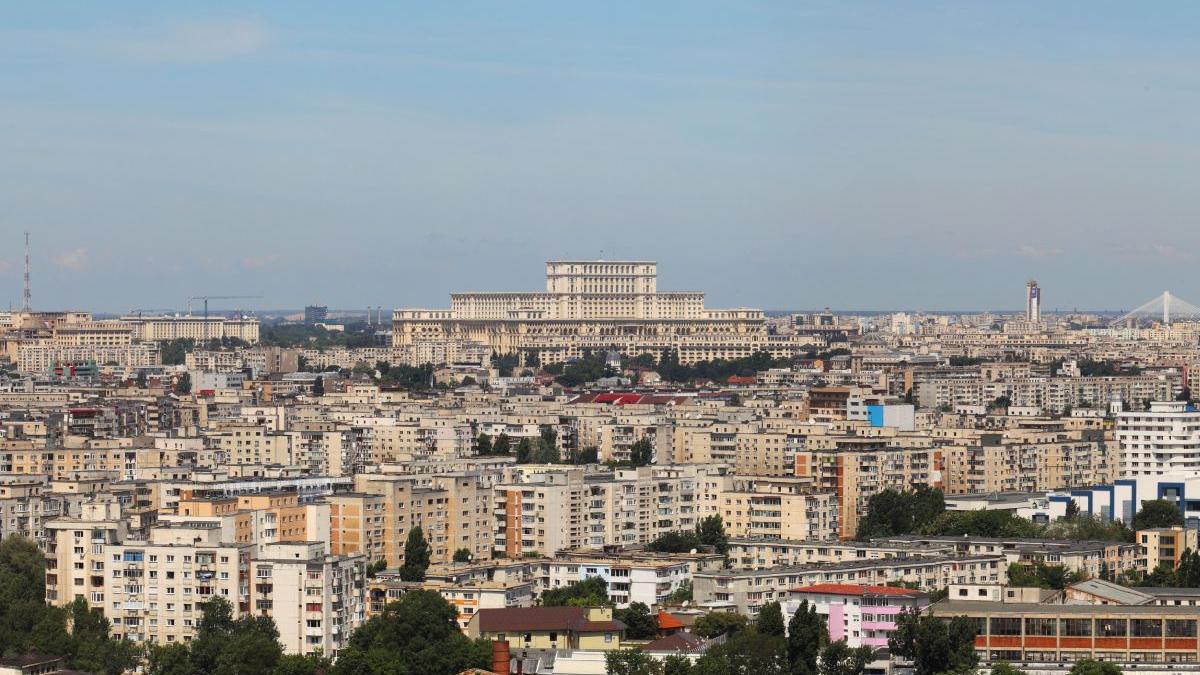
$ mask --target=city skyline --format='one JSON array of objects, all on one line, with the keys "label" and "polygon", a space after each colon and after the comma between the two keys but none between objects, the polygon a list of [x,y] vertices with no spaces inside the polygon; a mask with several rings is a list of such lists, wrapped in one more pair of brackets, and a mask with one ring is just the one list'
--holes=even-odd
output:
[{"label": "city skyline", "polygon": [[680,289],[705,287],[719,306],[1018,307],[1020,279],[1037,278],[1048,289],[1047,308],[1132,306],[1166,287],[1190,298],[1187,268],[1200,244],[1191,168],[1199,157],[1196,74],[1181,65],[1199,55],[1193,36],[1200,10],[1181,3],[1142,8],[1073,3],[935,3],[916,10],[837,3],[766,3],[752,8],[686,3],[607,7],[534,3],[499,12],[485,5],[431,8],[368,3],[336,14],[262,1],[223,11],[176,5],[28,5],[10,9],[0,36],[0,53],[15,66],[0,74],[0,169],[5,245],[0,247],[0,302],[19,304],[19,232],[34,232],[36,293],[44,306],[78,305],[119,312],[130,304],[166,306],[195,293],[260,293],[282,304],[429,306],[451,288],[524,288],[538,283],[521,262],[565,257],[656,258]]}]

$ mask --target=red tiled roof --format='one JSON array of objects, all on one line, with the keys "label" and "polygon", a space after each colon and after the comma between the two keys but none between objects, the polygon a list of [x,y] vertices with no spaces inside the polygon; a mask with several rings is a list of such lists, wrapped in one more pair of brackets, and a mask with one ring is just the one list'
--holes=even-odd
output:
[{"label": "red tiled roof", "polygon": [[740,376],[732,375],[727,378],[726,382],[729,384],[755,384],[757,380],[755,376]]},{"label": "red tiled roof", "polygon": [[920,592],[910,589],[886,586],[874,586],[854,584],[817,584],[793,589],[793,593],[835,594],[844,595],[893,595],[897,596],[904,595],[915,595]]},{"label": "red tiled roof", "polygon": [[663,630],[681,629],[685,627],[684,623],[669,613],[660,610],[657,616],[658,627]]}]

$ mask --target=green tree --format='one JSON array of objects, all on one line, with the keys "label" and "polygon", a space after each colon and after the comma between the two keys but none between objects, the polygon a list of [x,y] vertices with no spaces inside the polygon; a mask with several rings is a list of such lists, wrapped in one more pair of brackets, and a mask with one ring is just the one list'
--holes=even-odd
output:
[{"label": "green tree", "polygon": [[235,621],[229,637],[217,659],[212,675],[271,675],[282,656],[282,648],[279,642],[279,633],[272,619],[265,616],[243,616]]},{"label": "green tree", "polygon": [[452,561],[456,563],[469,563],[472,559],[472,554],[469,549],[463,548],[459,548],[453,553]]},{"label": "green tree", "polygon": [[[817,671],[818,675],[863,675],[867,666],[874,658],[874,650],[869,647],[850,648],[844,639],[826,645],[820,653]],[[800,672],[794,669],[793,674]]]},{"label": "green tree", "polygon": [[1159,499],[1143,502],[1141,508],[1134,516],[1132,523],[1132,530],[1138,530],[1165,527],[1183,526],[1184,522],[1183,514],[1175,504],[1169,501]]},{"label": "green tree", "polygon": [[605,654],[606,670],[606,675],[663,675],[663,663],[654,657],[638,650],[632,649],[610,651]]},{"label": "green tree", "polygon": [[1029,566],[1018,563],[1010,563],[1008,570],[1009,585],[1016,587],[1032,587],[1061,590],[1067,586],[1082,580],[1082,575],[1068,570],[1061,565],[1049,565],[1039,562]]},{"label": "green tree", "polygon": [[733,634],[722,644],[711,647],[696,663],[691,671],[692,675],[789,675],[789,670],[785,651],[784,638],[777,636],[761,634],[751,628]]},{"label": "green tree", "polygon": [[712,515],[704,518],[697,526],[697,535],[701,544],[712,547],[719,553],[723,555],[728,552],[728,536],[724,528],[722,519],[720,515]]},{"label": "green tree", "polygon": [[743,615],[733,612],[723,612],[719,611],[709,613],[698,618],[693,625],[692,633],[704,638],[712,638],[729,633],[735,633],[745,628],[748,624],[748,619]]},{"label": "green tree", "polygon": [[[17,535],[10,535],[0,542],[0,654],[24,653],[30,650],[32,637],[35,627],[39,627],[49,612],[45,599],[45,557],[34,541]],[[44,626],[42,632],[48,641],[53,631]],[[60,582],[66,587],[67,578]],[[62,625],[61,617],[57,622]]]},{"label": "green tree", "polygon": [[435,591],[416,590],[405,593],[400,600],[387,606],[384,610],[367,621],[352,634],[348,645],[340,653],[332,671],[333,675],[454,675],[470,668],[486,668],[490,666],[491,646],[486,640],[472,640],[462,633],[457,622],[457,611]]},{"label": "green tree", "polygon": [[491,437],[484,433],[480,433],[477,438],[476,445],[476,453],[479,455],[490,455],[493,449]]},{"label": "green tree", "polygon": [[962,616],[946,619],[902,610],[897,616],[897,627],[889,637],[891,654],[912,661],[915,675],[936,675],[944,673],[973,671],[978,661],[974,650],[975,626],[968,618]]},{"label": "green tree", "polygon": [[1195,588],[1200,587],[1200,555],[1195,550],[1189,549],[1185,549],[1181,555],[1177,573],[1177,580],[1180,587],[1189,588]]},{"label": "green tree", "polygon": [[322,376],[318,376],[314,381],[312,387],[312,393],[314,397],[319,397],[323,396],[325,392],[323,378]]},{"label": "green tree", "polygon": [[652,462],[653,454],[653,446],[647,438],[642,438],[632,444],[630,451],[630,460],[633,466],[647,466]]},{"label": "green tree", "polygon": [[517,445],[516,450],[516,459],[517,463],[522,464],[530,463],[534,460],[533,455],[534,447],[532,441],[528,438],[522,438]]},{"label": "green tree", "polygon": [[202,605],[202,616],[198,626],[196,638],[191,642],[192,663],[196,672],[207,675],[215,671],[218,658],[228,642],[234,626],[232,606],[223,598],[217,597]]},{"label": "green tree", "polygon": [[177,394],[184,395],[190,394],[192,390],[192,383],[190,374],[184,371],[177,379],[175,385],[175,391]]},{"label": "green tree", "polygon": [[756,622],[755,626],[757,631],[762,634],[783,637],[785,633],[785,627],[783,615],[781,607],[778,602],[771,602],[764,605],[760,610],[756,618]]},{"label": "green tree", "polygon": [[424,581],[426,571],[429,566],[431,554],[429,545],[423,534],[421,526],[416,526],[409,531],[405,545],[404,560],[399,572],[400,580],[417,582]]},{"label": "green tree", "polygon": [[859,540],[908,534],[920,531],[930,523],[938,519],[945,511],[944,497],[941,490],[921,486],[914,490],[902,492],[889,488],[871,496],[868,501],[866,514],[860,522],[857,534]]},{"label": "green tree", "polygon": [[1090,659],[1083,659],[1075,662],[1068,675],[1122,675],[1122,672],[1114,663],[1098,661]]},{"label": "green tree", "polygon": [[505,433],[501,432],[495,439],[492,445],[492,454],[499,455],[506,455],[510,454],[512,446],[511,438]]},{"label": "green tree", "polygon": [[167,644],[151,644],[148,650],[146,670],[148,675],[198,675],[192,664],[190,647],[185,643],[169,643]]},{"label": "green tree", "polygon": [[380,558],[367,565],[365,571],[368,576],[372,578],[374,577],[387,568],[387,560],[384,558]]},{"label": "green tree", "polygon": [[824,618],[819,615],[815,605],[803,600],[792,617],[788,625],[786,649],[788,662],[793,675],[816,675],[818,668],[818,658],[823,646],[829,642],[828,630]]},{"label": "green tree", "polygon": [[670,531],[664,533],[646,545],[646,549],[653,552],[672,553],[684,553],[700,547],[701,543],[697,533],[688,531]]},{"label": "green tree", "polygon": [[102,675],[119,675],[134,668],[140,660],[141,650],[129,640],[113,640],[109,637],[110,625],[102,610],[90,608],[87,602],[81,598],[76,598],[69,608],[70,621],[71,649],[66,655],[72,668]]},{"label": "green tree", "polygon": [[634,602],[624,609],[619,609],[614,612],[614,617],[626,625],[626,637],[635,640],[653,639],[657,634],[658,628],[656,615],[652,614],[649,607],[645,604],[640,602]]},{"label": "green tree", "polygon": [[332,670],[332,661],[321,654],[286,654],[278,660],[272,675],[325,675]]},{"label": "green tree", "polygon": [[147,384],[147,374],[143,371],[139,371],[135,378],[135,383],[136,387],[142,389],[146,388]]},{"label": "green tree", "polygon": [[693,600],[693,586],[691,580],[683,583],[669,594],[666,599],[666,603],[676,604],[680,604],[685,602],[689,602]]},{"label": "green tree", "polygon": [[608,584],[602,577],[592,576],[580,581],[562,587],[547,589],[541,595],[540,602],[541,606],[562,606],[585,607],[603,606],[611,604],[608,594]]},{"label": "green tree", "polygon": [[1073,498],[1067,501],[1064,518],[1069,519],[1079,516],[1080,512],[1079,506]]}]

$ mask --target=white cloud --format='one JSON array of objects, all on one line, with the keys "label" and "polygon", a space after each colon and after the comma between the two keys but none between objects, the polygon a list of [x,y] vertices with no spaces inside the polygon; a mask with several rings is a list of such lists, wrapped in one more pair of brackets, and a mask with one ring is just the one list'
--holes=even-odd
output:
[{"label": "white cloud", "polygon": [[253,19],[240,18],[223,20],[194,20],[148,26],[114,28],[100,27],[69,31],[0,31],[0,39],[12,45],[55,52],[71,51],[87,55],[151,64],[174,63],[202,63],[229,60],[257,52],[269,43],[269,32],[261,22]]},{"label": "white cloud", "polygon": [[89,263],[89,254],[84,248],[76,248],[59,254],[54,257],[53,261],[58,267],[69,270],[78,271],[87,267]]}]

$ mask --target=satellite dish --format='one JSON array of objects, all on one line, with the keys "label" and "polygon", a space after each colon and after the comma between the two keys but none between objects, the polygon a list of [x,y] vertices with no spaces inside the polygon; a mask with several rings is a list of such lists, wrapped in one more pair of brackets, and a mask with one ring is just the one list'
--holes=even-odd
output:
[{"label": "satellite dish", "polygon": [[693,548],[688,552],[691,554],[695,554],[697,553],[697,549]]}]

